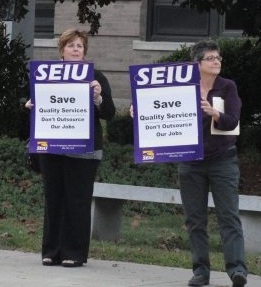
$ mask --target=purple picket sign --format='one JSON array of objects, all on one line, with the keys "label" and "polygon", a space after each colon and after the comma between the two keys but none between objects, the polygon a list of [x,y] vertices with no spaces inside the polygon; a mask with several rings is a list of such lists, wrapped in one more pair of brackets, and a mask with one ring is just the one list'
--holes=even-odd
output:
[{"label": "purple picket sign", "polygon": [[32,108],[30,118],[30,139],[29,152],[34,153],[73,154],[90,153],[94,151],[94,118],[93,91],[90,85],[94,78],[94,64],[84,61],[30,61],[30,87]]},{"label": "purple picket sign", "polygon": [[185,62],[167,63],[129,66],[132,95],[134,130],[134,159],[135,163],[172,162],[198,160],[203,159],[202,113],[200,105],[200,90],[199,81],[200,77],[197,63]]}]

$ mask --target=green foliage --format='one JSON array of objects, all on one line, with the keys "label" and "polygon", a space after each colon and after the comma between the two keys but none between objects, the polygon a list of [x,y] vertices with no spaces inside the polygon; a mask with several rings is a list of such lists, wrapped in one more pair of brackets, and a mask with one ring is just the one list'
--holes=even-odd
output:
[{"label": "green foliage", "polygon": [[239,148],[240,150],[244,150],[245,153],[249,152],[252,153],[256,161],[258,158],[257,154],[260,154],[261,152],[261,125],[257,126],[252,125],[254,126],[249,126],[244,128],[241,132],[241,134],[239,138]]},{"label": "green foliage", "polygon": [[[24,157],[26,141],[21,141],[17,138],[12,138],[2,137],[0,140],[0,218],[32,218],[42,216],[44,201],[41,176],[29,170],[26,165]],[[133,145],[122,145],[115,143],[106,143],[104,146],[104,157],[100,164],[97,176],[96,181],[101,182],[139,186],[157,187],[164,188],[179,188],[178,182],[177,163],[162,163],[152,164],[154,163],[135,164],[133,156]],[[137,212],[146,215],[151,215],[156,216],[164,212],[172,213],[175,212],[182,212],[179,208],[173,205],[150,203],[145,204],[142,202],[126,202],[126,207],[130,216]],[[255,153],[253,148],[247,145],[250,140],[246,140],[246,145],[244,161],[249,162],[249,165],[260,164],[261,160],[261,153],[257,151]],[[249,192],[246,190],[240,190],[240,193]],[[243,180],[249,181],[249,176]],[[245,171],[242,171],[243,176]]]},{"label": "green foliage", "polygon": [[13,20],[17,22],[19,22],[22,18],[26,17],[25,16],[28,12],[27,5],[28,7],[28,0],[16,0],[14,5],[13,0],[1,0],[0,13],[0,21],[5,20],[7,20],[7,18],[11,18],[8,20]]},{"label": "green foliage", "polygon": [[261,71],[261,45],[255,45],[251,40],[235,39],[220,39],[219,43],[224,60],[222,64],[222,75],[235,81],[237,85],[239,95],[242,100],[241,126],[257,125],[258,120],[257,116],[261,117],[261,101],[260,103],[261,85],[260,77]]},{"label": "green foliage", "polygon": [[133,157],[133,146],[129,145],[124,145],[124,146],[114,143],[109,143],[104,146],[104,157],[100,165],[98,172],[97,181],[102,182],[114,183],[119,184],[126,184],[138,186],[151,186],[158,187],[173,188],[177,187],[177,165],[174,163],[161,163],[155,164],[151,163],[143,164],[135,164]]},{"label": "green foliage", "polygon": [[25,150],[25,143],[16,138],[10,138],[4,137],[0,139],[0,213],[0,218],[27,218],[40,216],[43,212],[43,201],[41,177],[28,170],[25,164],[24,156]]},{"label": "green foliage", "polygon": [[[13,218],[27,218],[40,216],[43,212],[43,206],[44,200],[42,192],[42,183],[41,176],[29,170],[26,166],[24,158],[26,141],[21,141],[17,138],[13,138],[1,137],[0,142],[0,216],[2,218],[10,217]],[[121,145],[114,143],[107,143],[104,147],[104,158],[101,163],[98,172],[96,180],[102,182],[134,185],[139,186],[150,186],[172,188],[177,187],[177,168],[176,164],[169,163],[163,164],[134,164],[133,159],[133,146],[129,145]],[[153,205],[143,212],[149,214],[157,211]]]},{"label": "green foliage", "polygon": [[34,252],[40,252],[41,248],[42,234],[42,224],[39,219],[35,220],[26,220],[18,221],[17,219],[13,219],[7,218],[9,219],[1,219],[0,230],[0,249],[11,249]]},{"label": "green foliage", "polygon": [[176,50],[168,56],[165,56],[159,59],[158,62],[159,63],[175,62],[184,61],[190,61],[190,47],[185,44],[186,45],[181,45],[180,49]]},{"label": "green foliage", "polygon": [[27,65],[28,59],[25,52],[27,47],[19,36],[17,39],[9,41],[8,37],[0,33],[0,109],[0,135],[6,135],[12,137],[17,137],[25,133],[29,125],[29,121],[25,114],[24,107],[20,102],[21,98],[27,98],[29,94],[29,79]]},{"label": "green foliage", "polygon": [[[43,213],[43,204],[44,200],[42,192],[42,183],[41,176],[29,170],[26,165],[24,157],[26,141],[21,141],[17,138],[13,138],[1,137],[0,143],[0,217],[24,218],[39,216]],[[176,164],[134,164],[133,159],[133,146],[129,145],[122,146],[115,143],[107,143],[104,147],[104,158],[101,162],[96,180],[102,182],[135,185],[145,186],[166,187],[173,188],[177,187],[177,169]],[[145,212],[152,213],[153,205]]]},{"label": "green foliage", "polygon": [[107,122],[106,127],[107,138],[109,142],[112,142],[120,144],[120,145],[133,144],[133,120],[130,116],[129,113],[117,113],[112,120]]},{"label": "green foliage", "polygon": [[30,46],[25,44],[20,35],[15,39],[10,40],[8,35],[4,33],[5,29],[3,21],[8,18],[10,20],[18,22],[23,18],[24,18],[28,11],[27,7],[28,5],[28,0],[15,1],[15,2],[8,0],[1,1],[0,14],[0,119],[1,123],[0,130],[0,136],[6,135],[12,137],[19,137],[23,139],[28,138],[29,128],[29,119],[28,115],[24,110],[23,103],[21,103],[21,98],[28,98],[29,92],[29,79],[27,65],[28,59],[26,55],[26,49]]}]

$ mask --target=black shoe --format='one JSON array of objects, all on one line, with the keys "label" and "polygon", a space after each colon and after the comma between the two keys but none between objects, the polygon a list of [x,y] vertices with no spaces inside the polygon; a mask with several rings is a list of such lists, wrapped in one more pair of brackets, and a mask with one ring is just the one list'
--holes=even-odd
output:
[{"label": "black shoe", "polygon": [[83,264],[84,263],[80,261],[70,260],[63,260],[62,262],[62,266],[65,267],[81,267]]},{"label": "black shoe", "polygon": [[43,258],[42,260],[42,264],[45,266],[51,266],[58,265],[61,263],[57,261],[56,261],[51,258],[47,257],[48,258]]},{"label": "black shoe", "polygon": [[197,274],[195,274],[190,280],[188,284],[188,286],[200,286],[209,285],[209,276]]},{"label": "black shoe", "polygon": [[236,273],[235,271],[231,277],[231,279],[233,283],[233,287],[244,287],[244,286],[247,282],[246,275],[241,271],[236,271]]}]

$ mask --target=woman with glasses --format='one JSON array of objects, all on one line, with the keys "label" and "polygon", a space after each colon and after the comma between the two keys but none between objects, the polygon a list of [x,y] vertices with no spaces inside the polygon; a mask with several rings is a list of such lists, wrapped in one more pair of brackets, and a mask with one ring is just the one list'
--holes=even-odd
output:
[{"label": "woman with glasses", "polygon": [[[238,95],[236,85],[232,80],[223,78],[220,75],[222,58],[220,54],[219,46],[213,41],[201,41],[193,46],[191,50],[191,60],[198,62],[200,74],[201,104],[203,112],[203,129],[204,159],[199,161],[183,162],[179,164],[179,176],[181,195],[185,212],[187,228],[191,245],[193,270],[194,275],[189,282],[188,286],[201,286],[209,284],[210,272],[209,246],[207,233],[208,199],[209,192],[212,192],[214,202],[222,241],[226,272],[233,282],[233,287],[243,287],[247,281],[247,269],[245,263],[245,258],[244,241],[241,223],[239,216],[239,203],[238,188],[240,175],[237,156],[236,143],[236,137],[233,133],[227,134],[227,131],[233,131],[237,126],[239,121],[241,108],[241,101]],[[213,107],[213,102],[218,98],[224,105],[224,112],[221,112],[217,109]],[[213,134],[211,126],[218,130],[220,134]]]}]

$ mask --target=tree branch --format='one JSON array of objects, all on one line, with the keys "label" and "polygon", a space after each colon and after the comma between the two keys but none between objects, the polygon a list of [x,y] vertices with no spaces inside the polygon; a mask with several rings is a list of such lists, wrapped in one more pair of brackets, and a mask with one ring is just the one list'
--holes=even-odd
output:
[{"label": "tree branch", "polygon": [[[77,14],[79,22],[83,24],[87,22],[90,24],[90,29],[88,33],[92,35],[97,34],[98,34],[98,31],[101,26],[100,22],[101,16],[101,14],[97,12],[97,8],[99,7],[103,7],[104,5],[108,5],[113,2],[116,2],[116,0],[72,0],[72,2],[78,2],[78,9]],[[62,3],[65,1],[63,0],[54,0],[56,4],[56,2],[58,2]]]}]

